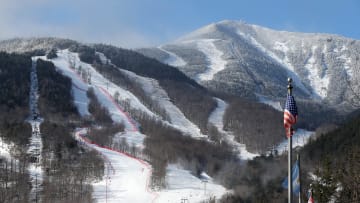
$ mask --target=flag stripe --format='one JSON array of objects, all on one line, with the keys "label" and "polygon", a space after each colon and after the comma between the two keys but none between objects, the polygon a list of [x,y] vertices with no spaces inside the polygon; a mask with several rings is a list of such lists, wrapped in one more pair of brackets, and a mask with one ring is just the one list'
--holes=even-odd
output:
[{"label": "flag stripe", "polygon": [[288,94],[287,97],[285,105],[284,114],[284,129],[285,127],[287,137],[290,137],[293,133],[291,126],[297,122],[297,117],[298,113],[297,112],[297,108],[295,100],[293,96]]}]

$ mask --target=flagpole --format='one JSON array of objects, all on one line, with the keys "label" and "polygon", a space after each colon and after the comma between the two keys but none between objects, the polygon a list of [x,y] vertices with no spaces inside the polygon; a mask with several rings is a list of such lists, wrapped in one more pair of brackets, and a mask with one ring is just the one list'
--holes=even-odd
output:
[{"label": "flagpole", "polygon": [[[289,129],[288,136],[289,134],[288,141],[288,203],[292,203],[292,166],[291,168],[292,162],[292,141],[291,130],[291,126]],[[292,80],[291,78],[288,78],[288,85],[287,87],[289,96],[290,95],[292,95],[292,88],[293,88],[291,84]]]},{"label": "flagpole", "polygon": [[299,189],[300,187],[299,192],[299,203],[301,203],[301,170],[300,159],[300,155],[298,152],[297,157],[299,172],[298,171],[299,174]]}]

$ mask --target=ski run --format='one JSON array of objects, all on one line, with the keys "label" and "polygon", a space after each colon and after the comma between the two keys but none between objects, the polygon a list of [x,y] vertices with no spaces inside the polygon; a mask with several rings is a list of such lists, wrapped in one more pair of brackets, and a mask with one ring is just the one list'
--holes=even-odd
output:
[{"label": "ski run", "polygon": [[[87,147],[100,153],[104,160],[105,164],[104,176],[101,181],[93,182],[93,197],[98,202],[178,202],[185,200],[189,202],[200,202],[213,197],[219,198],[228,191],[224,187],[213,182],[212,178],[203,173],[201,178],[194,176],[188,171],[183,169],[179,166],[171,165],[167,167],[166,182],[167,188],[159,191],[152,191],[150,187],[150,180],[152,169],[150,164],[144,161],[111,148],[97,145],[86,138],[87,133],[86,128],[78,128],[74,134],[76,139]],[[93,88],[96,96],[101,104],[110,112],[112,120],[117,123],[123,123],[125,127],[125,132],[119,133],[114,137],[114,141],[119,140],[119,137],[125,137],[129,145],[133,145],[140,149],[144,148],[143,143],[145,135],[141,134],[138,129],[138,125],[122,108],[115,100],[112,95],[116,92],[119,94],[119,98],[128,100],[132,108],[139,110],[151,116],[160,118],[148,109],[130,92],[116,85],[105,78],[99,73],[89,64],[81,62],[77,53],[73,53],[67,50],[61,50],[57,52],[58,58],[51,59],[58,71],[72,79],[73,87],[74,102],[81,116],[89,115],[88,108],[89,100],[85,92],[91,87]],[[164,90],[158,87],[156,81],[138,76],[130,72],[126,73],[139,80],[144,87],[151,82],[148,91],[158,92],[161,96],[159,102],[167,107],[171,120],[168,124],[180,129],[184,132],[189,134],[195,138],[200,137],[204,137],[196,125],[187,120],[181,112],[175,105],[171,103]],[[79,67],[91,75],[91,82],[87,81],[88,78],[83,78],[80,74]],[[37,58],[47,60],[45,56]],[[102,60],[107,60],[103,55]],[[171,114],[172,111],[176,113]]]},{"label": "ski run", "polygon": [[223,129],[223,119],[225,112],[226,109],[228,105],[226,102],[218,98],[215,98],[217,102],[217,107],[212,113],[209,118],[209,123],[212,123],[224,137],[224,141],[233,146],[236,151],[239,155],[238,155],[240,159],[245,160],[252,159],[257,156],[259,156],[259,154],[255,154],[250,152],[246,150],[246,146],[236,141],[234,136],[231,132],[225,131]]}]

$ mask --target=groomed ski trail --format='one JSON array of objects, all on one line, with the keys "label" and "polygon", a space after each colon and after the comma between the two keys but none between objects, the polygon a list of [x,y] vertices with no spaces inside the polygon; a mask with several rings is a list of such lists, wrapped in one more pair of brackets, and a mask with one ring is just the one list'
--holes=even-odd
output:
[{"label": "groomed ski trail", "polygon": [[[126,202],[154,202],[159,194],[150,190],[150,179],[152,172],[152,168],[148,163],[130,155],[109,147],[99,145],[85,138],[86,132],[85,128],[75,131],[75,137],[78,141],[99,152],[104,159],[106,166],[104,176],[102,181],[93,183],[94,192],[93,196],[98,203],[105,202],[109,203]],[[115,101],[108,90],[103,87],[107,81],[95,81],[91,85],[87,84],[77,72],[73,70],[64,58],[60,59],[56,60],[50,60],[63,74],[71,78],[73,85],[72,89],[74,93],[74,98],[85,99],[75,104],[79,110],[80,114],[84,115],[89,112],[80,111],[89,103],[86,93],[89,87],[93,87],[95,94],[102,105],[108,109],[114,122],[120,123],[125,122],[125,132],[126,136],[141,137],[137,140],[136,147],[142,148],[143,136],[139,131],[135,122]],[[44,60],[48,60],[44,57],[39,57]],[[101,75],[96,77],[101,79]]]},{"label": "groomed ski trail", "polygon": [[102,155],[105,161],[105,174],[103,180],[93,184],[94,190],[93,197],[99,202],[115,203],[122,202],[155,202],[159,195],[150,189],[150,182],[152,171],[151,166],[146,162],[121,151],[104,146],[101,146],[91,141],[85,137],[87,131],[83,128],[77,130],[75,133],[75,138],[81,143],[83,143],[90,148],[95,150]]},{"label": "groomed ski trail", "polygon": [[243,160],[247,160],[252,159],[257,156],[259,156],[260,155],[256,154],[250,152],[246,150],[246,148],[245,144],[242,144],[236,141],[234,136],[231,132],[223,130],[223,119],[225,112],[225,111],[228,106],[228,104],[224,101],[218,98],[214,98],[217,102],[217,107],[211,114],[209,118],[209,123],[213,124],[218,130],[220,133],[224,135],[224,140],[234,148],[239,154],[239,158]]}]

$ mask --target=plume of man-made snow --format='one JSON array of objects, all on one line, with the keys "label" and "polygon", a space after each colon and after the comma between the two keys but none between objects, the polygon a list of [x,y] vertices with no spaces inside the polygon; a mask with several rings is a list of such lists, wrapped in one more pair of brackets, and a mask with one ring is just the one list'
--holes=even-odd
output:
[{"label": "plume of man-made snow", "polygon": [[[301,147],[308,143],[309,140],[314,133],[313,131],[309,131],[302,129],[297,129],[292,137],[292,144],[293,148],[300,147]],[[276,149],[279,155],[287,151],[288,149],[288,143],[287,139],[284,138],[284,141],[279,144],[276,148]]]},{"label": "plume of man-made snow", "polygon": [[262,95],[258,94],[255,95],[258,97],[258,101],[261,103],[266,104],[270,106],[279,111],[283,111],[283,109],[279,101],[274,101]]},{"label": "plume of man-made snow", "polygon": [[167,167],[167,171],[166,180],[167,188],[159,192],[159,196],[156,202],[160,203],[175,202],[200,202],[208,200],[211,198],[215,198],[218,199],[228,191],[222,186],[213,182],[212,178],[207,175],[207,180],[205,181],[193,175],[188,171],[184,170],[180,167],[176,165],[170,165]]},{"label": "plume of man-made snow", "polygon": [[217,102],[217,107],[211,114],[209,118],[209,123],[213,124],[224,137],[223,136],[224,141],[231,145],[239,154],[240,159],[246,160],[251,159],[252,159],[257,156],[258,156],[258,154],[254,154],[246,150],[246,148],[245,144],[240,143],[235,140],[235,136],[231,133],[233,132],[225,131],[223,129],[223,119],[225,112],[225,111],[228,106],[228,104],[224,101],[218,98],[215,98]]},{"label": "plume of man-made snow", "polygon": [[166,64],[177,67],[185,66],[186,64],[186,63],[182,58],[175,54],[169,51],[168,51],[160,46],[157,48],[163,51],[169,55],[169,57],[163,62]]}]

